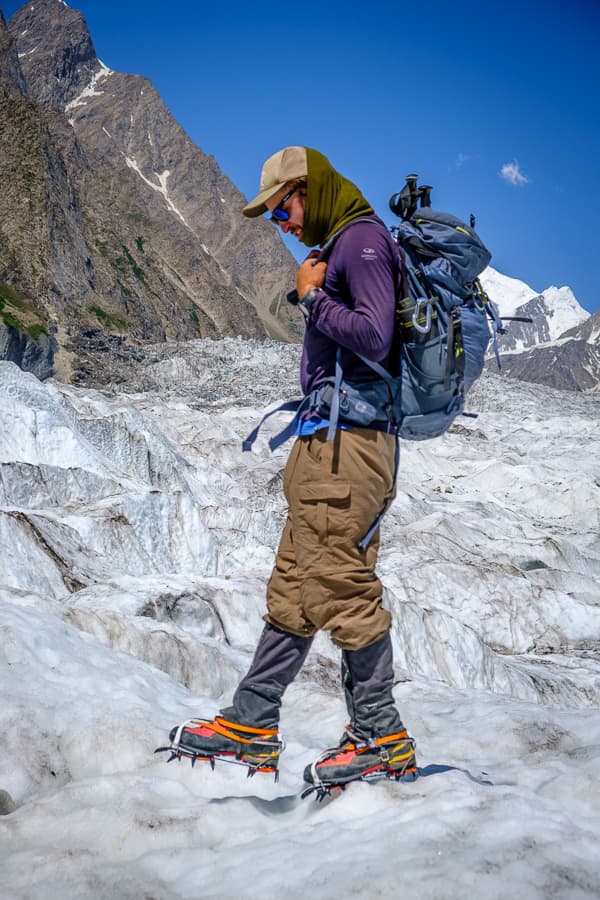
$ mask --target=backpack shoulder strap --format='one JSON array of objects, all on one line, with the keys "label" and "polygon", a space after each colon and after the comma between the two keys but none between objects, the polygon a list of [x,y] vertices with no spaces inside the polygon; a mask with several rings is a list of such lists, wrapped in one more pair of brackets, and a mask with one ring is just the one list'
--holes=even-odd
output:
[{"label": "backpack shoulder strap", "polygon": [[352,220],[344,225],[328,239],[326,243],[321,247],[318,258],[318,262],[326,262],[330,255],[336,242],[341,235],[350,228],[359,223],[363,222],[381,226],[387,232],[386,226],[377,219],[372,217],[361,216]]},{"label": "backpack shoulder strap", "polygon": [[381,227],[389,240],[393,244],[400,261],[399,277],[397,288],[397,296],[407,296],[408,292],[408,286],[406,270],[406,260],[405,251],[393,237],[383,222],[376,218],[362,216],[354,219],[349,222],[332,235],[320,250],[317,262],[327,262],[335,244],[339,237],[347,230],[356,224],[361,223],[370,223]]}]

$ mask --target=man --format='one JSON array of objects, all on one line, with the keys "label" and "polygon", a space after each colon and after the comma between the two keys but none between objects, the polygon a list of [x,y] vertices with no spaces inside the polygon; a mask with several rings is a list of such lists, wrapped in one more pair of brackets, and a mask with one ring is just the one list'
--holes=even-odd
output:
[{"label": "man", "polygon": [[[278,734],[279,711],[284,691],[300,671],[317,629],[326,629],[342,653],[342,679],[350,721],[337,748],[327,751],[305,771],[305,780],[319,788],[344,784],[363,776],[414,777],[416,767],[413,742],[406,733],[392,696],[393,670],[389,614],[382,606],[382,585],[374,573],[379,539],[378,527],[367,546],[361,541],[395,494],[396,438],[387,420],[379,417],[364,428],[341,405],[338,421],[332,423],[334,406],[308,404],[297,420],[296,438],[284,473],[284,489],[290,509],[267,590],[266,624],[249,671],[237,688],[231,705],[212,721],[193,720],[171,731],[172,748],[200,758],[233,757],[257,771],[276,771],[281,745]],[[242,211],[248,218],[270,213],[274,223],[309,247],[322,246],[321,254],[314,250],[297,270],[297,296],[307,320],[301,367],[301,386],[307,396],[333,381],[337,368],[349,382],[368,384],[378,377],[357,354],[386,368],[392,348],[397,288],[402,282],[401,261],[394,241],[356,186],[339,174],[321,153],[306,147],[288,147],[270,157],[263,166],[259,194]]]}]

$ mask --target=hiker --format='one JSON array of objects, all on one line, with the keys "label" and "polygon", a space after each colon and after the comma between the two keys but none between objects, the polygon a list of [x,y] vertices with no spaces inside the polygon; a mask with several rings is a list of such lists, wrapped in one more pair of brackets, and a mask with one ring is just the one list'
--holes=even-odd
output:
[{"label": "hiker", "polygon": [[[405,730],[393,698],[393,663],[389,612],[382,606],[382,585],[375,573],[379,539],[378,517],[395,494],[397,438],[389,422],[379,419],[366,428],[344,418],[343,402],[336,420],[308,408],[296,419],[296,437],[285,468],[283,488],[290,508],[267,591],[267,621],[248,672],[239,685],[229,707],[213,720],[194,720],[171,730],[172,747],[202,759],[234,757],[254,770],[276,772],[282,745],[277,731],[283,692],[299,673],[317,629],[325,629],[341,651],[342,681],[350,721],[337,748],[326,751],[305,773],[305,780],[315,785],[342,785],[369,773],[402,778],[416,771],[414,743]],[[325,263],[314,249],[297,270],[297,304],[307,319],[301,366],[301,385],[305,396],[336,377],[336,362],[350,382],[372,382],[378,377],[356,354],[386,367],[391,354],[397,291],[402,278],[402,261],[391,235],[356,186],[335,170],[326,157],[316,150],[292,145],[272,155],[263,165],[259,193],[242,211],[250,219],[267,213],[275,224],[310,248],[323,247],[339,233]],[[374,533],[367,545],[357,546],[375,523]]]}]

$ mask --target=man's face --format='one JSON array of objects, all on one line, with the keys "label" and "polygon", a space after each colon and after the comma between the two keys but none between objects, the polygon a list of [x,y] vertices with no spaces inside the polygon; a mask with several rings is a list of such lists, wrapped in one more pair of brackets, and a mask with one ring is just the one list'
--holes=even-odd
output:
[{"label": "man's face", "polygon": [[288,213],[289,217],[286,221],[277,223],[284,233],[290,233],[300,241],[302,240],[305,209],[306,191],[304,187],[296,189],[286,201],[282,205],[282,200],[290,190],[286,187],[272,198],[264,202],[268,210],[271,214],[275,208],[279,207]]}]

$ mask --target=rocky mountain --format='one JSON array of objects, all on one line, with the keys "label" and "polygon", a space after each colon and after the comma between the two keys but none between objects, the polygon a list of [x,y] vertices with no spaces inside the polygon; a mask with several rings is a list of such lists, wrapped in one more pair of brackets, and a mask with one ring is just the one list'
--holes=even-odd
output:
[{"label": "rocky mountain", "polygon": [[502,355],[502,365],[505,373],[520,380],[542,384],[565,390],[600,392],[600,310],[583,322],[567,331],[554,341],[514,354]]},{"label": "rocky mountain", "polygon": [[522,380],[546,385],[564,390],[600,390],[600,323],[597,312],[593,317],[580,305],[569,287],[550,287],[538,294],[524,282],[504,275],[490,267],[480,276],[483,286],[500,311],[501,316],[531,318],[532,322],[510,321],[505,322],[506,333],[498,338],[503,373]]},{"label": "rocky mountain", "polygon": [[8,32],[1,8],[0,9],[0,79],[6,79],[8,84],[24,94],[26,91],[26,86],[20,66],[17,53],[16,47]]},{"label": "rocky mountain", "polygon": [[109,356],[143,341],[231,335],[296,339],[301,325],[286,307],[285,294],[294,280],[295,262],[269,223],[245,221],[240,213],[245,199],[214,161],[191,142],[147,79],[111,71],[97,58],[83,15],[58,0],[38,0],[19,9],[7,24],[0,18],[0,299],[0,314],[4,322],[0,342],[5,357],[23,364],[34,343],[46,347],[42,368],[45,374],[52,369],[64,380],[82,381],[98,375]]},{"label": "rocky mountain", "polygon": [[[293,340],[300,338],[301,321],[283,300],[294,279],[295,263],[276,233],[265,221],[247,222],[240,214],[244,199],[211,156],[204,154],[183,131],[147,79],[112,71],[98,59],[83,16],[60,0],[37,0],[22,7],[7,24],[0,17],[0,355],[44,377],[53,372],[63,380],[98,384],[117,375],[105,371],[122,355],[129,363],[140,342],[228,335]],[[533,324],[510,322],[500,345],[506,372],[561,387],[591,389],[596,385],[593,343],[582,338],[583,358],[576,358],[578,340],[558,344],[564,365],[556,365],[558,350],[548,350],[565,332],[584,323],[587,315],[568,288],[549,288],[541,293],[490,268],[481,279],[504,316],[530,316]]]}]

